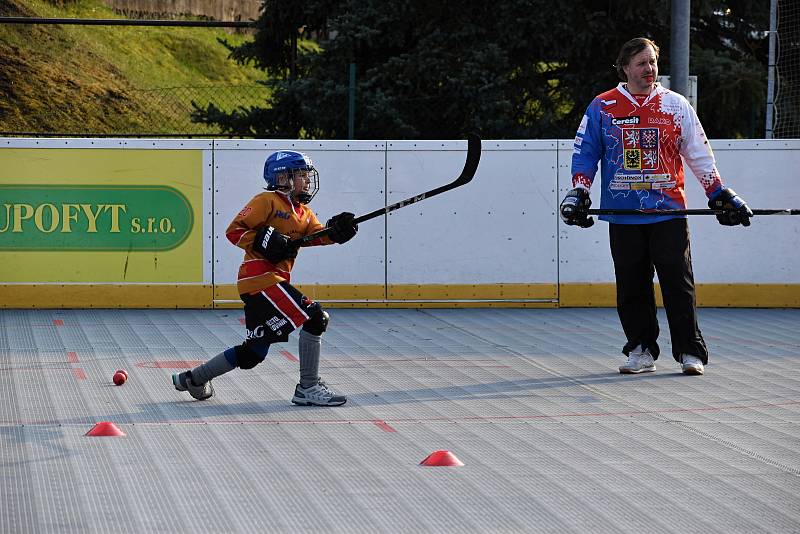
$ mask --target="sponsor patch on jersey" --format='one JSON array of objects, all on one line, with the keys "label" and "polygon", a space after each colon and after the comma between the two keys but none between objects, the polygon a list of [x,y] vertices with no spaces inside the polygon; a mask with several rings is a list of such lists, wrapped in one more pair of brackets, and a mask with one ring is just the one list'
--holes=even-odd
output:
[{"label": "sponsor patch on jersey", "polygon": [[662,125],[672,125],[672,120],[667,117],[648,117],[647,124]]},{"label": "sponsor patch on jersey", "polygon": [[287,220],[290,219],[291,215],[290,214],[286,212],[281,210],[277,210],[275,214],[276,217]]},{"label": "sponsor patch on jersey", "polygon": [[580,123],[577,133],[581,135],[585,134],[587,125],[588,123],[588,116],[584,115]]},{"label": "sponsor patch on jersey", "polygon": [[652,188],[655,189],[673,189],[677,186],[675,181],[669,181],[667,182],[655,182],[652,184]]},{"label": "sponsor patch on jersey", "polygon": [[631,186],[629,183],[622,183],[614,181],[612,181],[609,185],[609,189],[614,190],[630,190]]},{"label": "sponsor patch on jersey", "polygon": [[252,210],[252,208],[248,206],[247,206],[239,212],[239,216],[242,217],[246,217]]},{"label": "sponsor patch on jersey", "polygon": [[656,183],[661,182],[666,182],[670,180],[671,176],[669,173],[660,173],[656,174],[648,174],[644,176],[644,181]]},{"label": "sponsor patch on jersey", "polygon": [[613,181],[618,182],[638,182],[643,181],[642,175],[638,174],[625,174],[619,173],[614,176]]},{"label": "sponsor patch on jersey", "polygon": [[579,136],[576,136],[574,140],[574,144],[578,146],[580,146],[582,143],[583,138]]},{"label": "sponsor patch on jersey", "polygon": [[640,122],[640,116],[630,116],[628,117],[613,117],[611,121],[613,125],[638,125]]},{"label": "sponsor patch on jersey", "polygon": [[644,190],[651,189],[651,184],[646,182],[640,182],[636,183],[631,183],[629,187],[633,190]]}]

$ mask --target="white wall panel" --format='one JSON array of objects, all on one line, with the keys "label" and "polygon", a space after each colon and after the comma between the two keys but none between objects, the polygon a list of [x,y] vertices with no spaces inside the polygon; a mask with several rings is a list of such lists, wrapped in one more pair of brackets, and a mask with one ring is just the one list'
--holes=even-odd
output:
[{"label": "white wall panel", "polygon": [[[696,283],[800,283],[800,216],[771,216],[755,216],[750,227],[724,227],[712,216],[690,216],[690,229],[692,237],[692,254]],[[724,184],[742,196],[751,208],[771,209],[784,208],[800,208],[800,189],[797,184],[800,165],[800,141],[769,140],[719,140],[711,142]],[[686,188],[690,208],[707,208],[707,200],[698,181],[687,167]]]},{"label": "white wall panel", "polygon": [[[595,225],[586,229],[564,224],[560,217],[556,214],[559,233],[559,277],[561,283],[601,283],[614,282],[614,270],[608,242],[608,223],[598,221],[595,215]],[[570,170],[573,146],[573,140],[565,141],[561,139],[558,143],[558,178],[559,190],[556,208],[566,194],[572,187]],[[597,186],[592,187],[591,199],[596,203],[592,208],[599,208],[599,171],[598,169]]]},{"label": "white wall panel", "polygon": [[[388,216],[388,284],[448,284],[557,283],[557,245],[555,219],[555,141],[484,141],[481,161],[473,181],[461,187],[393,212]],[[397,202],[454,180],[462,170],[466,155],[466,141],[389,142],[388,163],[389,204]]]}]

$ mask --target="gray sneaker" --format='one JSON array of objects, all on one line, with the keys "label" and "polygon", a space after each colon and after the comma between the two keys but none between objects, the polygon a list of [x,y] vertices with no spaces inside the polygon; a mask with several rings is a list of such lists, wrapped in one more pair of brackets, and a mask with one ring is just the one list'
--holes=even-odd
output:
[{"label": "gray sneaker", "polygon": [[686,354],[682,354],[681,357],[682,368],[683,374],[690,375],[704,375],[704,366],[701,360],[697,357],[693,355]]},{"label": "gray sneaker", "polygon": [[307,388],[303,388],[299,383],[297,385],[291,402],[298,405],[309,406],[313,405],[318,406],[339,406],[345,404],[347,400],[346,396],[335,394],[320,378],[317,383]]},{"label": "gray sneaker", "polygon": [[210,381],[200,385],[196,385],[192,380],[191,370],[186,372],[178,373],[172,375],[173,384],[176,390],[181,391],[188,391],[192,397],[198,400],[205,400],[213,396],[214,390]]},{"label": "gray sneaker", "polygon": [[657,370],[652,356],[648,349],[641,350],[638,346],[629,353],[626,362],[619,367],[619,372],[623,374],[636,374],[646,372],[653,372]]}]

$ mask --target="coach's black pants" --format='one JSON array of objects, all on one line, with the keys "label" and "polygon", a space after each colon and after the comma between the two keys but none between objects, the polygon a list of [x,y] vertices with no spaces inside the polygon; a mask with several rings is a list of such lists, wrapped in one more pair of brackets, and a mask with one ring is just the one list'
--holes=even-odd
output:
[{"label": "coach's black pants", "polygon": [[695,290],[691,260],[687,219],[672,219],[667,221],[651,224],[609,224],[610,246],[615,268],[618,314],[628,342],[622,350],[626,355],[638,345],[648,348],[656,359],[660,351],[657,344],[659,332],[653,282],[655,272],[657,272],[670,331],[673,356],[678,362],[682,353],[694,355],[707,364],[708,352],[697,323]]}]

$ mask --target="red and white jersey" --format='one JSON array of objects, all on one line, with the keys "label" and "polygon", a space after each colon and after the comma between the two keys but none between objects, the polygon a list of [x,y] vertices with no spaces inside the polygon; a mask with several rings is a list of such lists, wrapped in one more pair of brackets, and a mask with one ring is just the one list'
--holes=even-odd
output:
[{"label": "red and white jersey", "polygon": [[[270,226],[293,240],[316,232],[324,228],[312,210],[301,204],[294,204],[281,192],[267,191],[254,196],[229,225],[226,231],[226,236],[228,240],[245,251],[244,259],[239,269],[237,287],[240,295],[257,292],[283,281],[290,281],[290,273],[294,264],[294,259],[289,259],[273,264],[253,251],[252,247],[256,233],[259,229]],[[332,243],[326,236],[311,242],[308,246],[327,245]]]},{"label": "red and white jersey", "polygon": [[[709,198],[723,187],[711,148],[695,111],[684,97],[657,84],[649,95],[631,95],[621,82],[617,87],[597,96],[588,107],[576,134],[572,160],[572,173],[573,187],[591,188],[600,161],[601,167],[601,207],[607,209],[686,209],[683,159],[697,177]],[[605,215],[598,218],[616,223],[629,224],[654,223],[677,216],[621,216]]]}]

